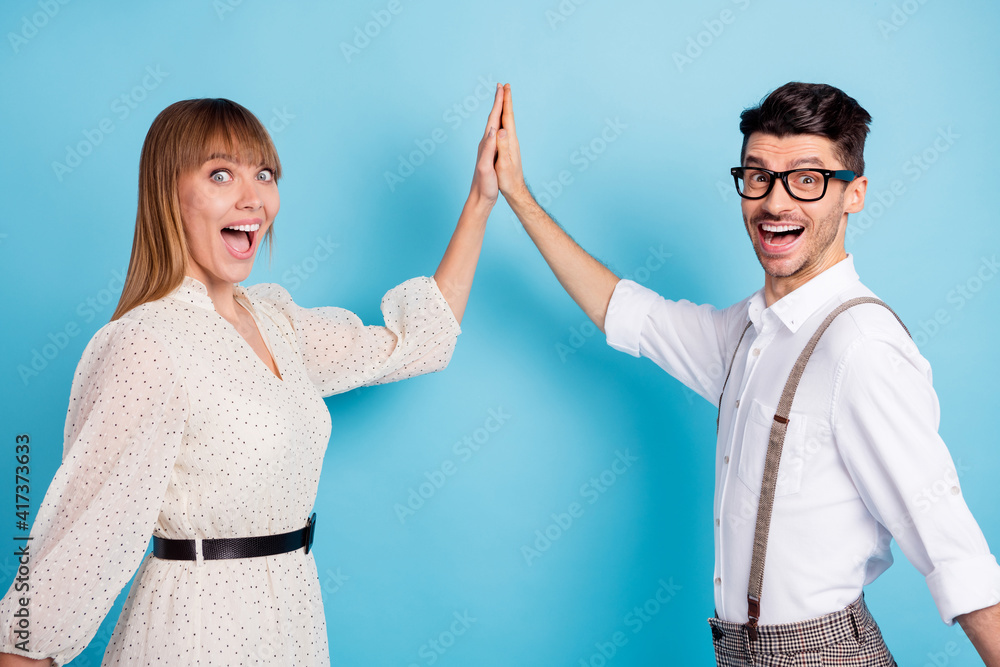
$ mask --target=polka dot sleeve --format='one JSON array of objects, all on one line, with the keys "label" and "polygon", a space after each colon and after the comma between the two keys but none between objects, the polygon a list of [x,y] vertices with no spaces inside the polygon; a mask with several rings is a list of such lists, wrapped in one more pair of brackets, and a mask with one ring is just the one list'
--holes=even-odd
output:
[{"label": "polka dot sleeve", "polygon": [[251,296],[271,305],[297,340],[309,376],[325,397],[361,386],[386,383],[444,369],[450,360],[460,328],[433,278],[421,277],[409,280],[392,289],[382,298],[381,307],[386,326],[365,326],[356,315],[344,309],[331,307],[305,308],[295,305],[286,289],[274,284],[257,285],[249,289]]},{"label": "polka dot sleeve", "polygon": [[187,398],[175,366],[154,337],[141,324],[126,317],[103,327],[88,344],[75,374],[65,429],[63,461],[47,491],[32,528],[30,571],[30,635],[27,653],[14,649],[18,641],[14,615],[24,594],[11,589],[0,604],[0,650],[33,658],[50,657],[62,665],[80,653],[95,634],[117,596],[138,567],[148,545],[179,450],[188,409]]}]

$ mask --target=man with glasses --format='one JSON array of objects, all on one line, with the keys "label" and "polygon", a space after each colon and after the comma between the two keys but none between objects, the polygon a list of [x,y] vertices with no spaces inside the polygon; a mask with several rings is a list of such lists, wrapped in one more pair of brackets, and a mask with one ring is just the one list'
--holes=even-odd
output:
[{"label": "man with glasses", "polygon": [[894,314],[860,282],[844,244],[848,215],[862,211],[866,190],[863,151],[871,116],[852,98],[829,85],[788,83],[741,115],[741,166],[732,169],[746,230],[764,271],[764,287],[728,309],[668,300],[632,281],[620,279],[577,245],[536,203],[524,183],[508,85],[505,92],[496,168],[501,191],[564,288],[607,336],[609,345],[635,356],[644,355],[719,408],[714,509],[716,617],[710,621],[718,665],[784,665],[788,664],[895,665],[865,604],[861,590],[892,564],[892,538],[923,575],[945,623],[960,622],[988,666],[1000,666],[1000,568],[961,496],[956,469],[938,431],[939,412],[929,367]]}]

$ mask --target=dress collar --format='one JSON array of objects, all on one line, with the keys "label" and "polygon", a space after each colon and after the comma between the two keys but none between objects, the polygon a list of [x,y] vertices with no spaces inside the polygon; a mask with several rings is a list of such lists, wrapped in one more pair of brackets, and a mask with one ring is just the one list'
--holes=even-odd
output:
[{"label": "dress collar", "polygon": [[859,277],[855,269],[852,254],[847,257],[774,303],[769,309],[765,307],[764,291],[761,289],[749,298],[748,316],[758,330],[764,313],[770,312],[793,333],[821,307],[836,295],[859,283]]}]

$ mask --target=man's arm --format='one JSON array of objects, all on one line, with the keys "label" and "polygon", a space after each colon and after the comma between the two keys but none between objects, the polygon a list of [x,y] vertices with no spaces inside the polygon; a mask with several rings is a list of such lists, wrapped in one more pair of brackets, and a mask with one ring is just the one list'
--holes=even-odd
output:
[{"label": "man's arm", "polygon": [[620,278],[580,247],[536,202],[524,182],[518,140],[516,135],[510,85],[504,86],[501,128],[497,135],[497,159],[495,165],[500,190],[563,287],[603,333],[608,304]]},{"label": "man's arm", "polygon": [[957,616],[955,620],[959,623],[980,655],[987,667],[1000,667],[1000,604]]},{"label": "man's arm", "polygon": [[[833,400],[832,421],[834,437],[853,481],[871,514],[888,529],[907,558],[923,575],[943,621],[958,620],[988,667],[1000,667],[1000,605],[996,604],[1000,583],[1000,568],[962,495],[957,468],[939,434],[939,403],[931,383],[930,367],[915,345],[899,331],[896,335],[873,334],[849,347],[838,363],[839,386]],[[887,313],[881,315],[893,325]]]}]

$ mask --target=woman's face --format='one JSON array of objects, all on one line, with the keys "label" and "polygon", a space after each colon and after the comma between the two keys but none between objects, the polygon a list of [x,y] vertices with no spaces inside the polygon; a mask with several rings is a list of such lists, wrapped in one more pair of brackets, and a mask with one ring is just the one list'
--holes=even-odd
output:
[{"label": "woman's face", "polygon": [[200,281],[209,288],[241,282],[249,276],[257,249],[279,210],[280,200],[273,172],[267,166],[243,164],[236,156],[215,153],[198,168],[181,175],[178,181],[178,193],[183,225],[189,252],[189,259],[186,274]]}]

